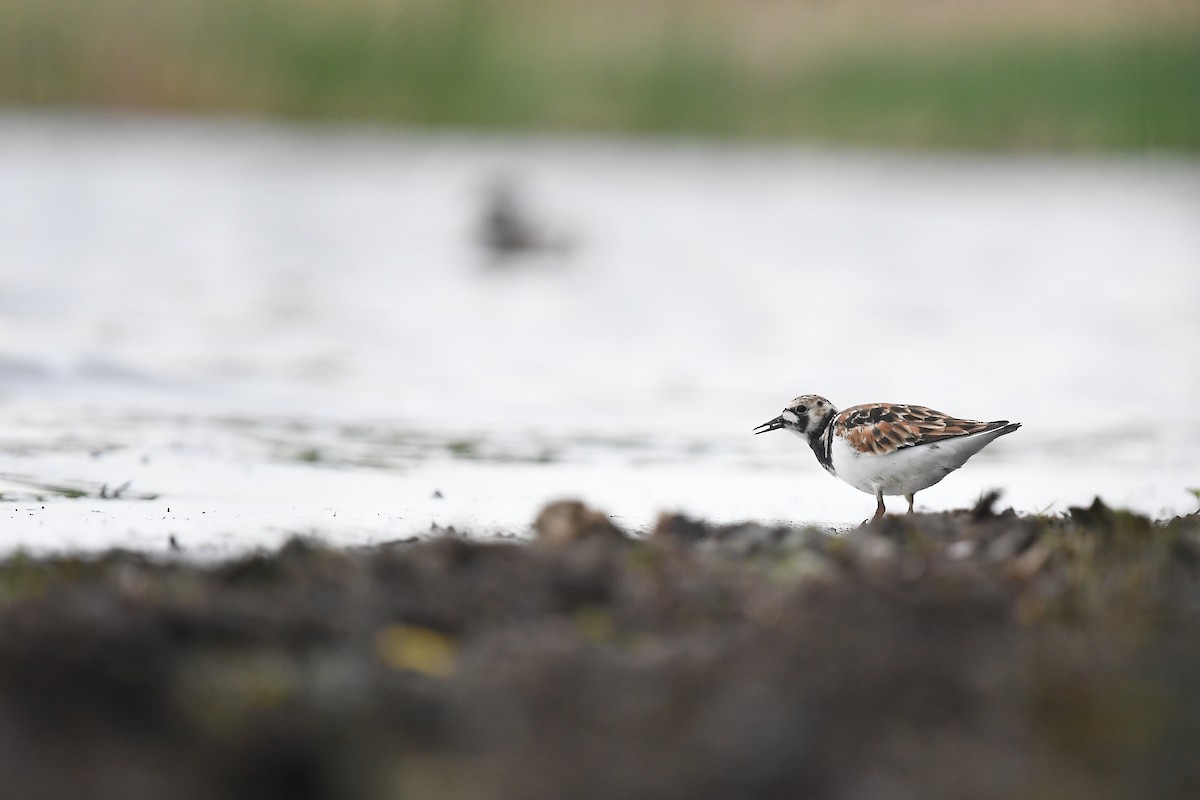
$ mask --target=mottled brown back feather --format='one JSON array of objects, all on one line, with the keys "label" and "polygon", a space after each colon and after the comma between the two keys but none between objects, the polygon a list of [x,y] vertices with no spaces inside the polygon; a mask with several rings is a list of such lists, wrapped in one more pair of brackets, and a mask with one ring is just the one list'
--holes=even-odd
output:
[{"label": "mottled brown back feather", "polygon": [[1007,421],[985,422],[955,418],[927,407],[903,404],[878,403],[855,406],[840,412],[834,421],[834,434],[846,440],[861,453],[882,454],[905,448],[995,429],[1007,425]]}]

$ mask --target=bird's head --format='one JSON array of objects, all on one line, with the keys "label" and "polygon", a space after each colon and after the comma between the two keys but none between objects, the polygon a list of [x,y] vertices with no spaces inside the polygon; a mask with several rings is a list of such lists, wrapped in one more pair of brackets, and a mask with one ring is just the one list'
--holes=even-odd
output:
[{"label": "bird's head", "polygon": [[779,416],[757,427],[754,432],[758,434],[781,429],[786,429],[807,439],[823,429],[829,416],[836,413],[836,409],[826,398],[815,395],[802,395],[789,402]]}]

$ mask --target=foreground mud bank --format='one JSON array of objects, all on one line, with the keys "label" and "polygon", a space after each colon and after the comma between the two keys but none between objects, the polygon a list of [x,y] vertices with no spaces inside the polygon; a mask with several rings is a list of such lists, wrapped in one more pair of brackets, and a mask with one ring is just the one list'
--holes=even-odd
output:
[{"label": "foreground mud bank", "polygon": [[11,797],[234,798],[682,798],[1195,797],[1200,791],[1200,517],[1159,524],[1096,504],[1053,519],[993,514],[986,503],[971,511],[886,519],[845,535],[752,525],[721,528],[668,516],[646,540],[628,540],[600,514],[571,504],[544,511],[533,544],[487,544],[448,538],[341,551],[297,540],[275,553],[215,565],[163,562],[120,552],[88,560],[10,558],[0,566],[0,772]]}]

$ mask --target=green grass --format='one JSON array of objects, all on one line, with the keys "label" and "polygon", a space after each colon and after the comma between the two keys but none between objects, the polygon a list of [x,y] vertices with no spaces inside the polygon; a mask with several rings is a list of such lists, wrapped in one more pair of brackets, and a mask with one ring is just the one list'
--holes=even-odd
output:
[{"label": "green grass", "polygon": [[635,131],[814,139],[919,147],[1084,150],[1200,150],[1200,23],[1191,18],[1099,28],[1034,25],[978,29],[959,25],[914,33],[911,23],[896,33],[824,34],[818,24],[807,33],[797,13],[775,10],[787,32],[782,45],[761,46],[743,15],[706,3],[665,17],[607,0],[588,18],[579,5],[533,0],[509,3],[466,0],[388,5],[365,0],[338,3],[267,0],[176,0],[168,4],[136,0],[0,0],[0,102],[21,106],[75,105],[171,111],[256,113],[304,118],[345,118],[493,128]]},{"label": "green grass", "polygon": [[1195,150],[1200,148],[1200,47],[1192,36],[1160,36],[1151,41],[1050,42],[1032,41],[1001,43],[971,51],[916,55],[849,55],[812,73],[795,77],[798,112],[812,115],[796,122],[827,136],[918,144],[928,141],[983,147]]}]

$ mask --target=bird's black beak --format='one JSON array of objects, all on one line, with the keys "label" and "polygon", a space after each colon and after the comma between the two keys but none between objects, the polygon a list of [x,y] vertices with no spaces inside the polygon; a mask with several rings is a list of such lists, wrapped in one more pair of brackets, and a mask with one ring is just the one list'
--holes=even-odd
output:
[{"label": "bird's black beak", "polygon": [[783,428],[785,424],[785,421],[782,415],[758,426],[754,430],[755,435],[776,430]]}]

